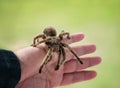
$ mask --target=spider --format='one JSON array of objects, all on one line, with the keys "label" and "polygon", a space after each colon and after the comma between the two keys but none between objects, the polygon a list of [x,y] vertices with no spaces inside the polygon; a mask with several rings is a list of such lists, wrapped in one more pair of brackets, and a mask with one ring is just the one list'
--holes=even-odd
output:
[{"label": "spider", "polygon": [[[44,66],[45,65],[52,59],[52,52],[58,52],[58,60],[56,65],[55,70],[58,70],[61,64],[63,64],[63,62],[64,62],[66,58],[66,54],[64,48],[64,47],[68,48],[68,49],[77,59],[80,63],[80,64],[84,64],[83,63],[77,55],[71,48],[68,44],[62,42],[64,36],[65,37],[68,39],[70,39],[69,33],[67,32],[62,31],[57,37],[56,29],[52,27],[46,27],[43,32],[44,33],[39,35],[35,37],[34,37],[32,46],[35,47],[41,43],[45,43],[47,46],[47,53],[42,62],[40,66],[39,73],[41,73],[42,69]],[[61,60],[61,56],[62,54],[62,58]],[[38,40],[41,39],[43,40]]]}]

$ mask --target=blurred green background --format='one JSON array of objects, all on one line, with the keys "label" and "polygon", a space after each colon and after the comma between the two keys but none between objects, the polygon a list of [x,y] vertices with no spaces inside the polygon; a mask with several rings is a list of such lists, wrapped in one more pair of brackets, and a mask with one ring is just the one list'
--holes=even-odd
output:
[{"label": "blurred green background", "polygon": [[119,55],[120,49],[120,39],[119,41],[120,35],[120,0],[0,0],[0,48],[15,50],[24,47],[28,46],[33,43],[32,42],[33,37],[38,34],[42,33],[42,30],[47,26],[54,26],[57,30],[59,32],[63,29],[70,32],[71,33],[83,32],[86,36],[84,40],[79,43],[80,44],[95,43],[97,46],[97,51],[93,54],[91,55],[98,55],[102,57],[102,63],[99,65],[95,67],[90,68],[90,69],[94,69],[98,71],[98,76],[94,79],[89,81],[78,83],[71,85],[63,87],[61,88],[120,88],[120,53]]}]

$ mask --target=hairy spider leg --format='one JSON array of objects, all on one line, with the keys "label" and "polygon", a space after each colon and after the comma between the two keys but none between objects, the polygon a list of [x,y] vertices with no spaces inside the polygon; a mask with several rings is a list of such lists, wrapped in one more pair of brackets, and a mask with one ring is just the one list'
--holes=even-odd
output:
[{"label": "hairy spider leg", "polygon": [[66,46],[77,59],[82,65],[83,63],[73,50],[71,48],[68,44],[62,43],[65,48]]},{"label": "hairy spider leg", "polygon": [[33,47],[35,47],[40,44],[44,42],[46,42],[46,40],[42,40],[36,43],[37,44],[32,44]]},{"label": "hairy spider leg", "polygon": [[39,35],[35,37],[34,36],[33,42],[33,46],[36,45],[36,39],[38,44],[39,41],[39,37],[40,38],[44,39],[45,38],[44,34],[41,34]]},{"label": "hairy spider leg", "polygon": [[62,41],[63,37],[63,36],[67,35],[67,38],[70,39],[70,36],[68,32],[63,32],[65,31],[61,32],[59,35],[59,37]]},{"label": "hairy spider leg", "polygon": [[64,60],[65,62],[66,56],[65,50],[62,45],[61,46],[62,55],[63,59],[61,61],[60,65],[63,64]]},{"label": "hairy spider leg", "polygon": [[48,60],[48,57],[49,59],[53,51],[53,48],[50,48],[47,53],[42,62],[39,70],[39,73],[41,73],[42,69],[46,62],[47,63],[46,61]]},{"label": "hairy spider leg", "polygon": [[51,40],[51,38],[46,38],[48,39],[44,39],[40,41],[35,44],[32,44],[33,47],[35,47],[40,44],[49,40]]},{"label": "hairy spider leg", "polygon": [[62,53],[61,48],[59,48],[58,55],[58,59],[57,64],[55,68],[55,70],[58,70],[60,66],[61,53],[61,51]]},{"label": "hairy spider leg", "polygon": [[48,59],[47,59],[45,64],[49,63],[48,62],[52,60],[52,52],[51,54]]}]

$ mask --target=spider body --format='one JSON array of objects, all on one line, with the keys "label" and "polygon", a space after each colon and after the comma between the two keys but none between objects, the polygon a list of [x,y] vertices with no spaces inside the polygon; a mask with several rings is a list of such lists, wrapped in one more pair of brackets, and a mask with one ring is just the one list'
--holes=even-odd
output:
[{"label": "spider body", "polygon": [[46,44],[48,48],[52,47],[54,52],[56,51],[57,52],[60,48],[61,40],[57,37],[51,37],[51,40],[46,41],[45,44]]},{"label": "spider body", "polygon": [[[37,36],[34,38],[32,46],[36,47],[38,45],[41,43],[45,43],[47,46],[47,50],[48,50],[46,55],[43,60],[40,67],[39,73],[41,73],[43,66],[49,62],[52,58],[52,52],[58,52],[58,59],[57,64],[55,68],[55,70],[58,70],[61,64],[63,64],[63,63],[66,58],[66,54],[64,48],[64,47],[68,48],[71,52],[78,60],[82,65],[83,63],[73,50],[71,48],[68,44],[62,42],[63,37],[68,37],[66,38],[70,39],[69,34],[70,33],[62,31],[59,35],[58,37],[55,29],[56,28],[50,27],[48,27],[44,29],[43,34],[41,34]],[[39,39],[42,38],[42,39],[40,42]],[[63,58],[60,57],[62,56]]]}]

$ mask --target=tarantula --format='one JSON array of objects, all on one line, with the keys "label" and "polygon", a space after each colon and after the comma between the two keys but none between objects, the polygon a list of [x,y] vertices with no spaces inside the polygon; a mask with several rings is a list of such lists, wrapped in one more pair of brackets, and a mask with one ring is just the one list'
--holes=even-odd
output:
[{"label": "tarantula", "polygon": [[[45,43],[47,46],[47,51],[48,49],[47,53],[42,62],[39,70],[39,73],[41,73],[43,66],[47,64],[52,58],[52,52],[58,52],[58,59],[57,64],[55,68],[55,70],[58,70],[61,64],[65,61],[66,57],[66,53],[65,52],[64,47],[68,48],[70,51],[77,59],[82,65],[83,63],[73,50],[71,48],[68,44],[61,42],[63,39],[63,37],[67,37],[65,38],[70,39],[69,33],[67,32],[62,31],[57,37],[57,34],[55,28],[51,27],[48,27],[44,29],[43,34],[41,34],[35,37],[34,38],[32,46],[35,47],[41,43]],[[63,58],[61,60],[61,54]],[[40,37],[42,40],[39,41]]]}]

